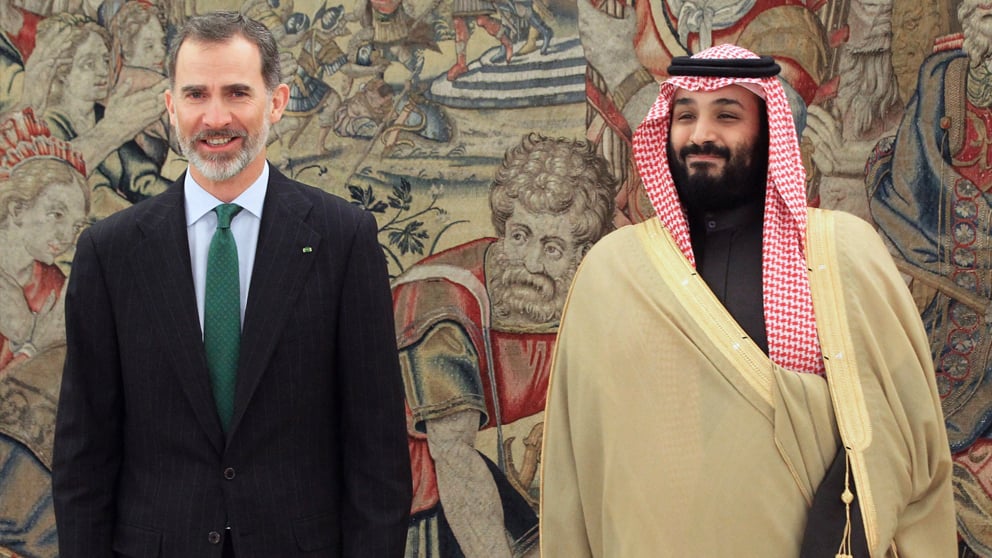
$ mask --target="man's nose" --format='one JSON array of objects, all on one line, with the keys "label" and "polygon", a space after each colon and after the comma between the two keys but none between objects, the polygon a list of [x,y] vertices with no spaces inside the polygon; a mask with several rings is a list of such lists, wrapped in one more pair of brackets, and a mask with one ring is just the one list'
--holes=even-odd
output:
[{"label": "man's nose", "polygon": [[230,124],[231,120],[230,115],[230,111],[223,100],[215,97],[208,101],[204,109],[203,120],[203,124],[211,128],[223,128]]},{"label": "man's nose", "polygon": [[532,242],[526,249],[524,255],[524,265],[528,272],[535,274],[544,272],[544,264],[543,247],[537,242]]},{"label": "man's nose", "polygon": [[708,142],[714,142],[715,136],[715,129],[711,122],[705,119],[700,118],[696,123],[688,140],[693,144],[701,146]]}]

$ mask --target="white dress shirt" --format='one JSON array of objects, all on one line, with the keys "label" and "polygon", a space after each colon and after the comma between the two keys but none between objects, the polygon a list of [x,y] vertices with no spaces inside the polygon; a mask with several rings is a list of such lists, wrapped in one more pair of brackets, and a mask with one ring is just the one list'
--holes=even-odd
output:
[{"label": "white dress shirt", "polygon": [[[213,210],[217,205],[224,203],[203,189],[187,171],[184,184],[185,208],[188,238],[196,300],[202,335],[207,262],[209,247],[217,225],[217,217]],[[268,183],[269,167],[267,161],[262,172],[255,182],[232,202],[244,208],[231,221],[231,230],[237,245],[240,286],[240,321],[243,329],[245,313],[264,202]]]}]

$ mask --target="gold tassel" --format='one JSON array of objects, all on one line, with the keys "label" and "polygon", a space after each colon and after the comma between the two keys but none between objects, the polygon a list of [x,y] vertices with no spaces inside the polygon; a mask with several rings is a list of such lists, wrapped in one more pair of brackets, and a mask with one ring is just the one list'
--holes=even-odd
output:
[{"label": "gold tassel", "polygon": [[851,520],[851,505],[854,499],[854,495],[850,488],[850,457],[845,448],[845,487],[843,492],[841,498],[845,505],[846,517],[846,522],[841,544],[834,558],[853,558],[853,546],[851,540],[851,533],[852,529]]}]

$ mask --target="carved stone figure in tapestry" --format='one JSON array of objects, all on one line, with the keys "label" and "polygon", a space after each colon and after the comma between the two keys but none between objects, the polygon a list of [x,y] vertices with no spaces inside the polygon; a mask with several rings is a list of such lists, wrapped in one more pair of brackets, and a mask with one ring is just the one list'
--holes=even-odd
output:
[{"label": "carved stone figure in tapestry", "polygon": [[992,182],[992,148],[988,139],[992,132],[992,34],[989,6],[977,0],[962,0],[957,13],[964,33],[940,38],[921,67],[917,87],[895,136],[881,140],[869,160],[867,181],[871,213],[899,268],[908,278],[928,332],[951,450],[954,454],[954,483],[959,532],[969,549],[962,554],[992,557],[992,404],[992,324],[989,313],[992,296]]},{"label": "carved stone figure in tapestry", "polygon": [[499,11],[494,0],[453,0],[451,11],[455,33],[455,43],[456,63],[447,71],[447,79],[453,82],[468,71],[467,54],[467,45],[471,32],[471,23],[485,31],[500,42],[504,53],[503,59],[507,64],[511,61],[513,53],[513,45],[506,28],[499,19],[492,17]]},{"label": "carved stone figure in tapestry", "polygon": [[[605,163],[588,143],[531,134],[506,153],[489,192],[496,238],[480,238],[424,259],[396,279],[393,290],[398,342],[407,391],[411,458],[415,492],[407,551],[409,558],[494,558],[537,554],[536,469],[541,437],[538,423],[524,441],[526,457],[512,461],[501,432],[505,425],[543,412],[554,339],[570,281],[588,248],[611,229],[616,184]],[[495,462],[475,448],[478,431],[495,429],[498,453]]]},{"label": "carved stone figure in tapestry", "polygon": [[395,93],[390,85],[378,78],[373,78],[363,84],[356,93],[348,98],[335,110],[333,128],[336,134],[342,137],[373,139],[377,133],[385,125],[387,120],[393,113]]},{"label": "carved stone figure in tapestry", "polygon": [[[346,54],[337,42],[337,38],[349,34],[342,17],[345,8],[341,5],[327,7],[325,3],[314,15],[313,24],[308,27],[301,26],[301,47],[296,62],[296,74],[289,80],[290,90],[290,99],[286,113],[290,118],[287,124],[296,123],[297,129],[287,145],[292,147],[306,123],[302,118],[317,115],[321,128],[328,128],[331,116],[340,104],[342,98],[340,93],[328,83],[328,79],[339,71],[347,61]],[[277,130],[284,134],[286,130]]]},{"label": "carved stone figure in tapestry", "polygon": [[382,52],[386,60],[394,61],[402,65],[409,74],[404,87],[404,94],[407,90],[420,88],[420,77],[424,63],[424,48],[441,53],[431,22],[436,15],[432,8],[421,14],[411,14],[403,0],[362,0],[356,7],[363,30],[372,32],[369,43],[373,49]]},{"label": "carved stone figure in tapestry", "polygon": [[[163,15],[160,8],[143,0],[127,0],[117,11],[110,22],[109,29],[112,40],[111,57],[111,94],[119,90],[125,92],[145,90],[156,86],[165,77],[164,66],[166,51],[166,37]],[[163,113],[159,120],[151,124],[134,137],[134,141],[149,158],[160,168],[165,164],[170,148],[167,116]]]},{"label": "carved stone figure in tapestry", "polygon": [[36,27],[42,16],[16,6],[10,2],[0,2],[0,113],[13,109],[20,101],[23,84],[24,63],[34,50]]},{"label": "carved stone figure in tapestry", "polygon": [[[544,0],[517,0],[514,4],[518,13],[526,20],[528,28],[526,41],[522,47],[518,50],[518,54],[522,56],[540,50],[541,55],[547,55],[549,51],[554,32],[549,23],[554,20],[554,16]],[[538,38],[542,42],[538,47]]]},{"label": "carved stone figure in tapestry", "polygon": [[67,277],[60,266],[70,259],[75,240],[88,212],[89,193],[81,155],[73,151],[69,143],[52,137],[46,127],[28,110],[11,114],[0,123],[0,311],[0,468],[0,490],[5,504],[0,507],[0,556],[5,550],[25,556],[54,556],[58,553],[50,488],[52,438],[65,343],[63,286]]},{"label": "carved stone figure in tapestry", "polygon": [[809,198],[820,207],[844,210],[867,220],[871,220],[864,188],[864,163],[875,144],[881,137],[894,134],[903,114],[904,102],[915,88],[916,74],[924,57],[917,52],[930,52],[934,38],[946,32],[946,14],[950,9],[944,1],[925,3],[896,3],[891,0],[846,0],[832,2],[825,10],[825,25],[832,35],[844,38],[843,42],[829,53],[831,79],[808,109],[804,134],[804,148],[813,162]]},{"label": "carved stone figure in tapestry", "polygon": [[[32,102],[36,111],[56,136],[70,141],[83,153],[91,172],[88,180],[93,190],[93,214],[100,218],[164,190],[167,182],[159,175],[160,168],[132,138],[161,117],[160,95],[168,83],[165,78],[149,87],[139,90],[119,88],[109,95],[111,77],[109,39],[107,32],[92,20],[62,12],[39,22],[36,48],[25,66],[25,90],[22,100]],[[75,144],[76,139],[92,142],[87,150]]]},{"label": "carved stone figure in tapestry", "polygon": [[870,221],[864,190],[864,162],[875,143],[882,135],[893,132],[902,115],[903,106],[892,61],[892,0],[850,0],[848,17],[843,23],[848,31],[848,38],[834,53],[837,70],[822,97],[808,107],[804,133],[805,147],[816,167],[814,191],[809,193],[814,202],[821,207],[844,210]]}]

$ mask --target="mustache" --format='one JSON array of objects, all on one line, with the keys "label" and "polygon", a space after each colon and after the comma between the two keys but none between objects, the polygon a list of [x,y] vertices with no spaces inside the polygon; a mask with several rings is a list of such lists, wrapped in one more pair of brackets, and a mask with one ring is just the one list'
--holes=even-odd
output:
[{"label": "mustache", "polygon": [[248,136],[247,132],[243,130],[237,130],[229,128],[225,128],[223,129],[211,129],[198,132],[192,139],[192,141],[202,141],[214,138],[243,138]]},{"label": "mustache", "polygon": [[543,297],[549,297],[553,296],[555,289],[555,280],[546,274],[538,273],[531,273],[521,266],[515,266],[505,269],[502,275],[503,283],[507,285],[517,285],[531,288]]},{"label": "mustache", "polygon": [[731,155],[729,147],[725,147],[718,146],[712,142],[705,142],[701,145],[690,143],[682,147],[679,151],[679,157],[684,160],[691,155],[697,155],[718,156],[728,160],[730,159]]}]

